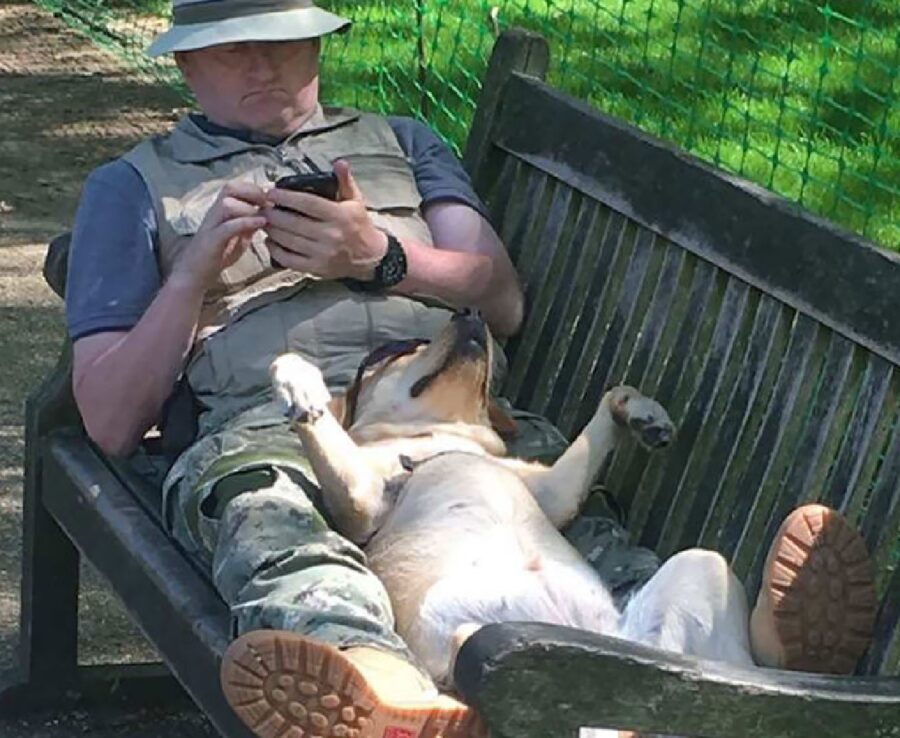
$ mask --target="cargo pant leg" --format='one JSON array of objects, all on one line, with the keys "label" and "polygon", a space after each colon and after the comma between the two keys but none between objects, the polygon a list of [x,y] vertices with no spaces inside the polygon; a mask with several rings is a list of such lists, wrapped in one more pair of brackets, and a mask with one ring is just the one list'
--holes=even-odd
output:
[{"label": "cargo pant leg", "polygon": [[333,531],[311,501],[305,486],[296,477],[297,472],[273,466],[237,474],[220,483],[228,488],[228,499],[219,510],[207,510],[207,523],[217,521],[217,533],[212,553],[211,573],[214,584],[232,611],[235,635],[258,629],[290,630],[342,648],[359,645],[377,646],[409,657],[408,649],[395,633],[391,604],[382,583],[366,567],[364,554],[358,547]]}]

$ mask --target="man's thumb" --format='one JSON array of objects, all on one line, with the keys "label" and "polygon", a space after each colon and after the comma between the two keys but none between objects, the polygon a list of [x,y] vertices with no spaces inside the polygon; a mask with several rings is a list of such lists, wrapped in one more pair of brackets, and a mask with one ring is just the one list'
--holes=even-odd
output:
[{"label": "man's thumb", "polygon": [[364,202],[365,198],[356,183],[352,175],[349,163],[344,160],[338,160],[334,162],[334,171],[338,181],[338,193],[340,201],[349,200],[358,200]]}]

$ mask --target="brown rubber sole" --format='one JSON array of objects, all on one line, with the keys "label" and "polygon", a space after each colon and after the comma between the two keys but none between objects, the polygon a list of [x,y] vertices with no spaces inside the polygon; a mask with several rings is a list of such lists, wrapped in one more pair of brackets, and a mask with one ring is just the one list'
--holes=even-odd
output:
[{"label": "brown rubber sole", "polygon": [[444,698],[412,704],[392,704],[382,701],[353,663],[337,648],[285,631],[253,631],[238,638],[228,648],[223,658],[220,675],[224,696],[241,719],[259,738],[482,738],[485,734],[475,712],[460,703]]},{"label": "brown rubber sole", "polygon": [[856,530],[837,512],[821,505],[814,504],[801,507],[788,516],[779,530],[767,559],[762,586],[770,608],[775,637],[779,641],[781,656],[779,666],[785,669],[820,673],[851,674],[871,641],[876,613],[877,601],[874,585],[874,568],[864,542]]}]

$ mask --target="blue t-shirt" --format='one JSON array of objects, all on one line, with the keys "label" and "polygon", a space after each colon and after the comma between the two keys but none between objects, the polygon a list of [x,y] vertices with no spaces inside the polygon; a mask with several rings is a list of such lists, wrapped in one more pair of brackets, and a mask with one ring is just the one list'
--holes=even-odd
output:
[{"label": "blue t-shirt", "polygon": [[[154,298],[161,285],[161,276],[157,259],[157,221],[150,195],[139,173],[128,162],[118,159],[94,169],[85,182],[73,228],[66,289],[66,312],[69,333],[73,340],[99,332],[129,330],[137,323]],[[468,176],[451,150],[428,126],[411,118],[387,117],[388,121],[411,164],[424,205],[440,201],[454,201],[467,204],[486,216],[486,209],[474,191]],[[248,133],[223,129],[197,115],[193,120],[210,132],[248,139]]]}]

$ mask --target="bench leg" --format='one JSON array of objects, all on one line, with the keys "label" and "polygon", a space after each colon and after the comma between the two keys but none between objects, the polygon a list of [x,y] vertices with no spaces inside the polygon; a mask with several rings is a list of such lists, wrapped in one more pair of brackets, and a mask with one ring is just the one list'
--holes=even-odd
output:
[{"label": "bench leg", "polygon": [[24,501],[22,593],[20,623],[20,666],[30,681],[47,682],[66,681],[72,676],[77,666],[78,599],[80,558],[78,551],[37,498],[37,494],[31,494]]},{"label": "bench leg", "polygon": [[26,462],[26,480],[23,504],[23,560],[21,594],[20,639],[17,667],[0,676],[0,715],[105,703],[127,704],[131,706],[188,703],[189,699],[175,678],[160,664],[121,664],[98,666],[78,666],[78,628],[79,552],[40,501],[41,484],[66,484],[64,480],[43,479],[43,470]]}]

